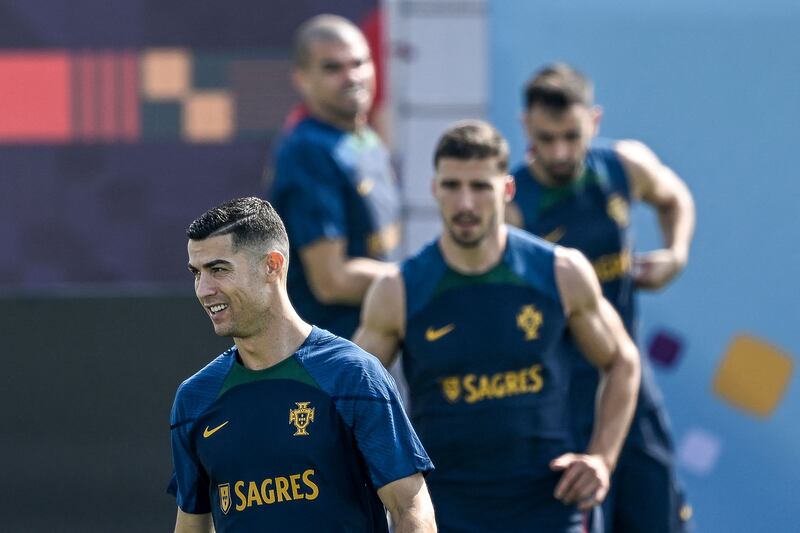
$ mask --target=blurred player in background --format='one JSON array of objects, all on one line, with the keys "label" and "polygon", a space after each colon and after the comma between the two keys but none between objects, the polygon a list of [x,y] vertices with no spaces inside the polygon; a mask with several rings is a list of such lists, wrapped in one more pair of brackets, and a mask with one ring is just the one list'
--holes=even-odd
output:
[{"label": "blurred player in background", "polygon": [[278,146],[274,180],[268,194],[284,221],[293,246],[292,259],[298,266],[290,271],[288,289],[301,317],[340,336],[350,337],[357,326],[361,302],[371,281],[395,267],[383,261],[396,258],[401,238],[400,203],[388,150],[366,122],[375,91],[375,71],[369,48],[361,31],[348,20],[332,15],[320,15],[309,20],[298,29],[295,38],[293,82],[303,98],[306,113],[285,135]]},{"label": "blurred player in background", "polygon": [[[634,339],[636,320],[634,296],[636,288],[662,289],[686,266],[695,218],[692,197],[683,182],[646,145],[634,140],[608,141],[595,139],[602,113],[593,103],[593,86],[587,78],[568,65],[558,64],[542,68],[526,85],[524,123],[531,144],[527,162],[514,171],[518,192],[507,213],[507,221],[549,241],[580,250],[593,264],[605,296],[616,308]],[[690,512],[676,481],[671,437],[663,401],[648,365],[642,361],[642,380],[635,417],[604,505],[607,532],[618,533],[652,533],[684,531]],[[580,445],[588,444],[593,428],[593,407],[599,378],[595,369],[579,360],[571,388],[576,430]],[[633,256],[629,208],[632,201],[642,200],[656,209],[665,248]]]},{"label": "blurred player in background", "polygon": [[174,471],[170,491],[177,497],[178,513],[175,532],[209,532],[212,524],[217,531],[337,531],[388,532],[385,505],[398,532],[431,532],[436,531],[430,499],[422,475],[433,467],[404,413],[392,379],[375,359],[351,343],[303,321],[293,309],[286,291],[289,243],[281,220],[266,200],[245,197],[221,205],[198,217],[188,229],[189,269],[195,278],[195,291],[218,335],[233,337],[236,344],[179,386],[173,407],[171,425]]},{"label": "blurred player in background", "polygon": [[[638,378],[638,354],[612,306],[602,297],[597,279],[587,260],[577,251],[553,245],[503,223],[505,205],[514,195],[514,180],[508,173],[508,143],[486,122],[470,121],[454,124],[442,136],[435,151],[433,189],[445,228],[438,238],[400,266],[402,270],[381,277],[370,289],[354,341],[389,367],[402,344],[404,373],[410,388],[412,421],[438,469],[427,477],[440,529],[446,532],[584,532],[585,512],[602,501],[634,408]],[[561,338],[568,332],[573,335],[591,363],[602,370],[605,385],[598,407],[598,425],[586,453],[571,453],[567,395],[571,361],[561,353]]]}]

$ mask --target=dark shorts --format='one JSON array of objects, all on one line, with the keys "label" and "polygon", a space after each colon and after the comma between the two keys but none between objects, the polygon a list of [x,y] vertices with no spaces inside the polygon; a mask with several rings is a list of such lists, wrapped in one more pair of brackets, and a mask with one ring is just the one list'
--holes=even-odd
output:
[{"label": "dark shorts", "polygon": [[621,455],[618,465],[612,477],[610,491],[603,505],[606,533],[684,533],[690,531],[691,509],[685,501],[683,492],[676,479],[674,469],[670,460],[649,455],[638,449],[627,447]]},{"label": "dark shorts", "polygon": [[587,513],[582,513],[574,507],[565,506],[552,496],[554,486],[553,482],[518,481],[483,483],[459,483],[437,482],[429,478],[429,488],[435,511],[439,533],[481,533],[501,531],[505,533],[586,533],[588,520]]}]

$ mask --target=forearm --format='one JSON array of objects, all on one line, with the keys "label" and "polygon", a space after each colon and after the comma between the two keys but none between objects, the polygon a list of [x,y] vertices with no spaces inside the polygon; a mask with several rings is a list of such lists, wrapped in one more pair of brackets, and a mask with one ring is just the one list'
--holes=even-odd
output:
[{"label": "forearm", "polygon": [[368,289],[374,280],[382,275],[390,272],[397,267],[393,264],[366,258],[349,258],[344,261],[341,269],[337,272],[333,273],[327,283],[322,284],[314,290],[316,296],[322,303],[329,304],[360,305]]},{"label": "forearm", "polygon": [[690,192],[683,182],[668,168],[664,167],[662,171],[669,173],[670,193],[664,200],[655,204],[663,240],[665,247],[671,250],[683,267],[686,262],[695,225],[695,206]]},{"label": "forearm", "polygon": [[629,352],[623,357],[618,357],[602,376],[598,390],[597,405],[593,432],[587,453],[601,456],[612,472],[627,435],[635,409],[639,386],[640,372],[635,348],[631,345]]},{"label": "forearm", "polygon": [[214,528],[210,513],[202,514],[195,514],[185,513],[178,508],[174,533],[214,533]]},{"label": "forearm", "polygon": [[424,501],[415,501],[410,507],[400,510],[390,511],[395,533],[432,533],[437,531],[433,510],[429,499]]}]

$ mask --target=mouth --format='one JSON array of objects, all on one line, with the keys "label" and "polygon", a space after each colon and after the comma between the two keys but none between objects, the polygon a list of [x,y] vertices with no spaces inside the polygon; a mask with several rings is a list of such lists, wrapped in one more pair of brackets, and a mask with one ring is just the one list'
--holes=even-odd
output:
[{"label": "mouth", "polygon": [[212,316],[223,311],[228,308],[228,304],[212,304],[214,305],[206,306]]},{"label": "mouth", "polygon": [[342,95],[347,98],[351,98],[360,100],[365,99],[368,95],[366,88],[362,86],[352,86],[342,91]]},{"label": "mouth", "polygon": [[452,221],[455,226],[463,228],[468,228],[480,225],[480,219],[477,217],[469,215],[460,215],[453,218]]}]

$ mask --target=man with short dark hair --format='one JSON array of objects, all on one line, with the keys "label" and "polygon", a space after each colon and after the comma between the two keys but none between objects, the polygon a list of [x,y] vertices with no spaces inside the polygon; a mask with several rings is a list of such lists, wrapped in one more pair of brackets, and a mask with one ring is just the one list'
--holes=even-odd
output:
[{"label": "man with short dark hair", "polygon": [[299,313],[304,319],[349,339],[357,325],[361,302],[370,283],[394,266],[383,261],[395,259],[401,238],[400,203],[388,150],[366,122],[375,91],[375,70],[366,39],[357,27],[345,19],[332,15],[320,15],[309,20],[298,29],[295,38],[293,82],[304,99],[306,115],[285,134],[278,147],[274,181],[268,194],[285,222],[293,248],[292,258],[298,266],[289,273],[288,289]]},{"label": "man with short dark hair", "polygon": [[[633,411],[638,381],[637,352],[612,306],[601,296],[598,282],[587,260],[575,250],[552,245],[503,223],[505,205],[514,195],[514,180],[508,173],[508,145],[496,129],[482,121],[464,121],[449,127],[440,139],[434,157],[433,193],[439,206],[444,229],[439,237],[401,265],[400,271],[383,276],[369,290],[354,341],[389,367],[401,345],[403,349],[403,369],[409,385],[412,421],[438,469],[427,478],[441,531],[451,532],[502,532],[583,533],[586,512],[602,501]],[[561,351],[563,336],[571,335],[603,374],[605,384],[598,408],[598,423],[590,445],[583,454],[574,452],[567,423],[568,385],[571,363]]]},{"label": "man with short dark hair", "polygon": [[[670,282],[686,265],[694,226],[694,208],[691,195],[682,181],[643,143],[631,140],[615,141],[595,139],[602,112],[594,103],[592,83],[581,73],[566,64],[555,64],[538,71],[524,88],[525,111],[523,120],[530,142],[528,160],[513,172],[517,185],[517,195],[507,214],[508,221],[552,242],[579,249],[591,261],[601,283],[604,296],[615,306],[632,337],[636,337],[635,289],[660,289]],[[635,416],[604,506],[606,530],[613,533],[670,533],[684,531],[691,512],[677,484],[671,438],[665,408],[648,364],[643,360],[641,387]],[[593,425],[593,406],[598,383],[597,371],[579,360],[571,383],[572,410],[579,446],[588,443]],[[629,206],[638,199],[656,209],[665,248],[633,256]]]},{"label": "man with short dark hair", "polygon": [[422,475],[433,468],[404,412],[392,379],[373,358],[351,343],[304,322],[293,309],[286,292],[289,243],[282,221],[268,202],[257,198],[240,198],[215,207],[193,221],[188,230],[189,271],[194,275],[195,291],[218,335],[233,337],[235,345],[179,386],[170,417],[174,468],[170,490],[179,504],[175,532],[209,532],[213,526],[217,533],[228,531],[341,531],[389,532],[384,506],[389,510],[398,532],[435,532],[433,511]]}]

